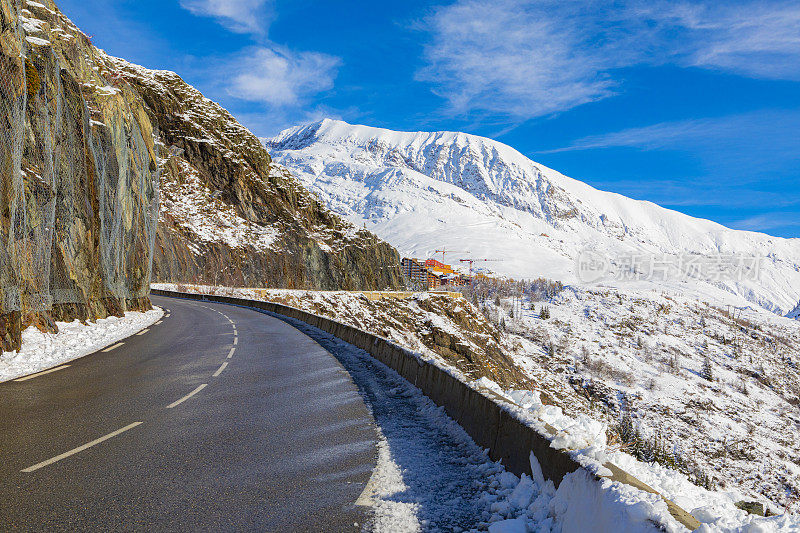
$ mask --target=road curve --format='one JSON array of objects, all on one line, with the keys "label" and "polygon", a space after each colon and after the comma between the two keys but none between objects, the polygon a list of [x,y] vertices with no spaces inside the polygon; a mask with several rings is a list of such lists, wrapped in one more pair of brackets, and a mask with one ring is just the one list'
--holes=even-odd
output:
[{"label": "road curve", "polygon": [[29,379],[0,383],[0,531],[18,530],[233,531],[358,531],[367,518],[364,510],[354,505],[375,467],[376,425],[352,380],[340,363],[316,342],[284,322],[249,309],[209,303],[153,297],[154,303],[170,311],[160,323],[108,350],[71,362],[68,367]]}]

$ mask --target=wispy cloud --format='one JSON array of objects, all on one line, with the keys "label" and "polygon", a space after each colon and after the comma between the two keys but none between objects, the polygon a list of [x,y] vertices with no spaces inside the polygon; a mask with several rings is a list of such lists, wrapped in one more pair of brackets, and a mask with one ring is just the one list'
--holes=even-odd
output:
[{"label": "wispy cloud", "polygon": [[273,6],[273,0],[180,0],[180,5],[195,15],[213,17],[230,30],[239,33],[248,33],[265,35],[274,17]]},{"label": "wispy cloud", "polygon": [[734,222],[731,226],[735,229],[766,232],[777,229],[795,228],[800,227],[800,212],[773,212],[754,216]]},{"label": "wispy cloud", "polygon": [[313,121],[326,116],[338,116],[338,111],[325,105],[326,94],[333,89],[341,60],[337,57],[316,52],[296,51],[271,43],[262,45],[250,46],[228,56],[212,56],[194,59],[190,68],[191,77],[204,87],[209,96],[219,101],[224,101],[237,118],[257,134],[263,136],[277,134],[281,129],[301,123]]},{"label": "wispy cloud", "polygon": [[426,65],[417,74],[417,79],[431,83],[435,92],[447,100],[451,111],[458,114],[489,112],[515,119],[524,119],[553,113],[611,96],[622,89],[619,69],[632,66],[673,64],[723,70],[754,77],[800,80],[800,5],[795,2],[754,0],[734,5],[724,2],[678,2],[663,0],[622,0],[610,3],[597,0],[497,0],[489,7],[481,0],[460,0],[438,9],[423,23],[431,37],[424,50]]},{"label": "wispy cloud", "polygon": [[698,5],[680,4],[674,7],[669,17],[665,19],[666,27],[671,25],[686,29],[686,33],[694,38],[687,46],[688,52],[687,63],[704,68],[715,68],[757,78],[800,80],[800,5],[795,1],[776,1],[760,0],[739,4],[722,2],[702,3]]},{"label": "wispy cloud", "polygon": [[274,47],[256,47],[247,49],[231,60],[226,72],[227,91],[236,98],[261,103],[275,107],[300,106],[309,98],[332,88],[341,60],[336,57],[315,52],[297,52],[284,48]]},{"label": "wispy cloud", "polygon": [[753,189],[753,184],[733,186],[726,182],[711,180],[701,182],[696,178],[688,178],[684,180],[677,179],[673,180],[643,179],[635,180],[628,179],[605,181],[593,181],[592,185],[602,190],[612,190],[622,193],[626,196],[639,199],[646,199],[660,205],[673,208],[682,207],[712,206],[730,209],[753,208],[753,206],[768,206],[773,209],[788,209],[800,206],[800,192],[789,192]]},{"label": "wispy cloud", "polygon": [[580,138],[566,146],[538,153],[543,154],[582,150],[628,147],[644,150],[678,150],[690,152],[711,163],[718,169],[746,166],[754,167],[751,172],[761,172],[776,168],[783,168],[800,163],[800,137],[796,133],[800,128],[800,109],[791,110],[765,110],[714,118],[695,119],[662,123]]},{"label": "wispy cloud", "polygon": [[609,96],[614,92],[615,84],[604,71],[607,61],[599,54],[577,54],[586,38],[577,19],[546,15],[551,9],[560,10],[555,2],[544,2],[534,7],[515,0],[500,0],[488,8],[484,1],[463,0],[439,10],[427,21],[433,38],[424,51],[427,66],[417,72],[417,79],[434,83],[434,92],[448,100],[452,110],[460,114],[475,110],[491,112],[515,117],[543,115]]},{"label": "wispy cloud", "polygon": [[248,35],[248,39],[256,43],[225,57],[206,57],[195,61],[195,73],[219,97],[234,97],[230,105],[243,110],[236,114],[252,128],[262,134],[277,133],[279,129],[322,114],[324,109],[330,114],[336,113],[315,100],[332,89],[342,61],[339,57],[314,51],[300,51],[278,44],[268,37],[269,28],[276,16],[274,0],[180,0],[181,6],[196,15],[214,17],[229,30]]}]

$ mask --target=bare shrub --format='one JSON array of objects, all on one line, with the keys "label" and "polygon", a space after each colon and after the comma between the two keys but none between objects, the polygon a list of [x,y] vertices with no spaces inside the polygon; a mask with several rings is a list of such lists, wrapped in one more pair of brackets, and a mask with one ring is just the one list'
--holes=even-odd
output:
[{"label": "bare shrub", "polygon": [[635,381],[632,373],[614,367],[599,358],[593,358],[589,357],[587,352],[584,356],[583,364],[588,372],[595,376],[619,382],[627,386],[632,386]]}]

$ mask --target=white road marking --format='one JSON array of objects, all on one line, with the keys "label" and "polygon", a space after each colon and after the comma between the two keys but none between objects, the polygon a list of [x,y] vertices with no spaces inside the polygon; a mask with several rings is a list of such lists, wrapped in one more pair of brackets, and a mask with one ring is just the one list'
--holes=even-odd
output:
[{"label": "white road marking", "polygon": [[228,362],[223,362],[221,366],[213,375],[213,377],[217,377],[224,371],[228,364]]},{"label": "white road marking", "polygon": [[139,336],[143,335],[149,332],[149,328],[146,328],[135,335]]},{"label": "white road marking", "polygon": [[23,473],[30,473],[78,453],[105,441],[142,424],[144,422],[135,422],[111,433],[62,454],[22,470]]},{"label": "white road marking", "polygon": [[109,352],[125,344],[123,343],[125,342],[120,342],[103,350],[101,351],[104,352]]},{"label": "white road marking", "polygon": [[228,355],[227,356],[228,359],[231,359],[234,354],[234,353],[236,349],[234,346],[230,351]]},{"label": "white road marking", "polygon": [[377,472],[374,470],[364,489],[355,503],[356,506],[365,507],[372,507],[377,493],[377,485],[376,476]]},{"label": "white road marking", "polygon": [[187,400],[198,393],[205,388],[208,384],[203,384],[197,387],[197,388],[187,395],[167,406],[168,410],[169,409],[173,408]]},{"label": "white road marking", "polygon": [[54,368],[30,375],[20,378],[13,380],[16,381],[21,382],[29,380],[39,376],[51,373],[68,367],[71,365],[63,365]]},{"label": "white road marking", "polygon": [[233,344],[234,346],[238,344],[238,337],[235,336],[234,341],[233,339]]}]

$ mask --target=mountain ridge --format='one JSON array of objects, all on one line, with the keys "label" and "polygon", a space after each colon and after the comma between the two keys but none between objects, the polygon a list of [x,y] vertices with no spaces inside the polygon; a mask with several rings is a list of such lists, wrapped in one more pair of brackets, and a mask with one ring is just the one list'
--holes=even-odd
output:
[{"label": "mountain ridge", "polygon": [[[523,278],[543,275],[577,283],[574,265],[580,250],[588,246],[617,258],[630,253],[711,255],[716,254],[747,254],[763,258],[765,269],[759,282],[734,280],[716,283],[694,284],[692,288],[706,296],[742,306],[756,305],[782,315],[794,306],[800,295],[800,239],[784,239],[754,232],[734,230],[712,221],[697,218],[653,204],[597,189],[533,161],[511,147],[487,138],[458,132],[398,132],[327,119],[285,130],[264,143],[276,161],[293,171],[307,187],[317,193],[329,207],[357,225],[364,225],[409,256],[429,256],[442,247],[471,251],[473,257],[495,257],[505,260],[492,266],[500,274]],[[666,285],[684,291],[680,279]]]}]

